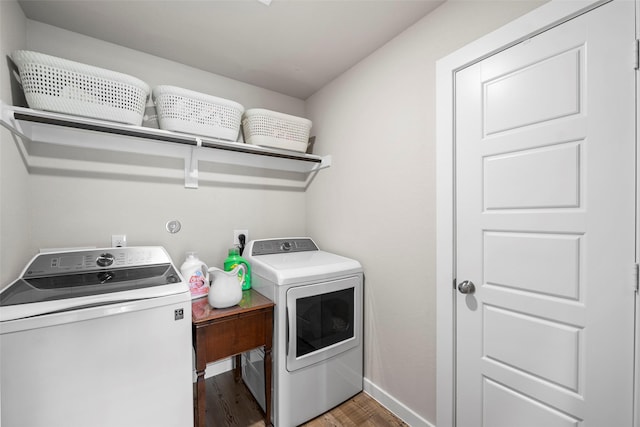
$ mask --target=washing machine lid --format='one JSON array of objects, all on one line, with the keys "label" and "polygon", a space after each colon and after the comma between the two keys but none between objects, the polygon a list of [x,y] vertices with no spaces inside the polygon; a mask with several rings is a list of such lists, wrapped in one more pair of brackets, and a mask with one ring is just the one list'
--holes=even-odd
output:
[{"label": "washing machine lid", "polygon": [[0,321],[4,321],[99,305],[104,305],[124,301],[156,298],[183,293],[189,294],[188,287],[183,281],[165,250],[160,247],[129,247],[40,253],[29,262],[20,277],[0,292]]},{"label": "washing machine lid", "polygon": [[[270,282],[280,285],[308,282],[315,282],[362,273],[362,266],[358,261],[339,255],[320,250],[310,238],[286,238],[250,242],[243,255],[250,263],[253,275],[258,275]],[[271,248],[269,251],[264,248]]]}]

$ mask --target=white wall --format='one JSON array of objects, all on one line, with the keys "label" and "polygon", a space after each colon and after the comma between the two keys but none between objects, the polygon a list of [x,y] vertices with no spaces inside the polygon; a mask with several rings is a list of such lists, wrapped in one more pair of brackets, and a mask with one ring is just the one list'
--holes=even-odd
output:
[{"label": "white wall", "polygon": [[[232,243],[233,229],[248,229],[251,238],[306,234],[305,198],[304,191],[281,187],[261,186],[261,179],[272,176],[264,171],[257,171],[258,179],[231,185],[224,182],[202,182],[199,189],[184,189],[184,181],[95,173],[91,171],[71,172],[42,169],[27,175],[16,145],[6,131],[2,130],[2,226],[0,287],[10,283],[39,248],[86,246],[109,246],[111,234],[127,234],[130,245],[164,245],[179,267],[186,251],[197,251],[201,259],[212,265],[221,265]],[[33,21],[25,20],[17,3],[3,0],[0,4],[3,20],[2,51],[3,57],[19,47],[34,50],[133,75],[145,81],[152,87],[158,84],[171,84],[238,101],[247,108],[263,107],[298,115],[304,115],[304,101],[219,76],[156,57]],[[182,224],[182,231],[172,235],[165,230],[166,221],[177,218]],[[2,100],[11,104],[6,87],[8,79],[3,68],[2,81]],[[239,168],[228,167],[221,170],[233,173]],[[131,156],[134,167],[139,156]]]},{"label": "white wall", "polygon": [[320,174],[307,192],[307,229],[323,248],[359,259],[365,268],[365,374],[368,386],[384,403],[403,406],[407,413],[395,410],[414,425],[434,423],[436,418],[435,277],[435,61],[453,51],[540,5],[545,1],[449,1],[308,99],[306,104],[307,116],[313,120],[317,152],[333,154],[333,166]]},{"label": "white wall", "polygon": [[295,115],[304,115],[304,104],[302,100],[217,75],[161,58],[68,31],[32,20],[27,20],[27,49],[32,50],[104,68],[129,74],[143,80],[152,87],[165,84],[177,86],[240,102],[245,108],[266,108]]},{"label": "white wall", "polygon": [[[306,192],[219,183],[203,185],[199,190],[188,190],[176,182],[42,171],[27,176],[15,145],[6,130],[1,132],[0,286],[11,281],[38,247],[108,245],[111,233],[127,233],[131,245],[158,244],[166,246],[178,264],[187,250],[196,250],[210,264],[221,264],[234,228],[249,228],[252,238],[307,234],[314,237],[323,248],[361,260],[366,272],[365,374],[371,387],[384,392],[424,423],[435,420],[435,69],[436,60],[537,6],[544,1],[459,1],[451,0],[304,102],[158,58],[24,19],[15,1],[1,0],[2,55],[16,48],[27,48],[131,74],[151,84],[172,84],[236,100],[246,107],[265,107],[312,118],[316,154],[333,154],[333,167],[320,172]],[[164,231],[165,221],[179,218],[184,228],[173,236]],[[0,97],[7,101],[7,75],[3,68]]]},{"label": "white wall", "polygon": [[[4,127],[0,127],[0,288],[6,280],[10,280],[16,277],[30,255],[30,239],[31,233],[29,225],[28,211],[29,179],[27,171],[17,149],[12,136]],[[17,3],[13,1],[8,2],[0,1],[0,52],[2,56],[0,63],[0,99],[11,104],[13,100],[10,84],[10,71],[4,53],[24,46],[26,42],[25,17]]]}]

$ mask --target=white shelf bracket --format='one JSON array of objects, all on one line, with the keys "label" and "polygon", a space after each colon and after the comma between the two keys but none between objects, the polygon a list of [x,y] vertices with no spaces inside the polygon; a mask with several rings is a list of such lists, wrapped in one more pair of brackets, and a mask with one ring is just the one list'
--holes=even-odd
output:
[{"label": "white shelf bracket", "polygon": [[332,159],[331,155],[326,155],[322,157],[322,160],[318,169],[324,169],[330,167],[332,164]]},{"label": "white shelf bracket", "polygon": [[201,138],[196,138],[196,146],[190,148],[188,158],[185,159],[185,188],[189,188],[198,189],[198,182],[199,174],[198,169],[199,153],[202,146],[202,142]]},{"label": "white shelf bracket", "polygon": [[8,108],[7,104],[0,100],[0,104],[1,114],[0,121],[2,125],[12,133],[17,136],[23,139],[29,140],[30,138],[26,136],[19,122],[15,119],[13,111]]}]

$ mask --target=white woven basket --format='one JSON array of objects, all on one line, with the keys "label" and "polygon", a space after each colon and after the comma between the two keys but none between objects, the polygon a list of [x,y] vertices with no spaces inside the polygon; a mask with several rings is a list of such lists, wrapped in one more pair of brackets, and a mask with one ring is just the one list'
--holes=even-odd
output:
[{"label": "white woven basket", "polygon": [[244,107],[236,102],[173,86],[162,85],[153,88],[153,97],[158,117],[159,128],[163,129],[211,137],[225,140],[236,141],[238,137]]},{"label": "white woven basket", "polygon": [[30,108],[69,114],[137,125],[141,125],[150,89],[146,83],[132,76],[52,56],[30,51],[19,50],[12,53],[11,57],[18,67],[23,88],[27,102]]},{"label": "white woven basket", "polygon": [[246,142],[250,144],[262,146],[296,151],[303,152],[307,151],[310,130],[312,126],[312,122],[307,119],[264,109],[251,109],[246,111],[242,124]]}]

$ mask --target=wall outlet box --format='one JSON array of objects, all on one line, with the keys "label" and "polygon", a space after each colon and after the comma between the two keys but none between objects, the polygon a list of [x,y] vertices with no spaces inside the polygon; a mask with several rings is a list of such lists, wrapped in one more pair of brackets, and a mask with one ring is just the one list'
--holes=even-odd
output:
[{"label": "wall outlet box", "polygon": [[233,231],[233,245],[240,245],[239,236],[244,233],[245,239],[245,244],[248,243],[249,239],[248,230],[246,229],[237,229]]},{"label": "wall outlet box", "polygon": [[122,234],[120,235],[112,235],[111,238],[111,246],[114,247],[126,247],[127,245],[127,240],[126,235]]}]

